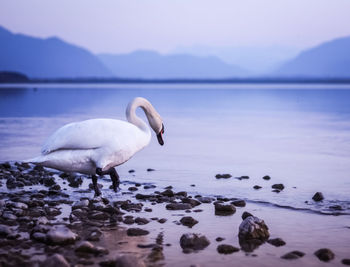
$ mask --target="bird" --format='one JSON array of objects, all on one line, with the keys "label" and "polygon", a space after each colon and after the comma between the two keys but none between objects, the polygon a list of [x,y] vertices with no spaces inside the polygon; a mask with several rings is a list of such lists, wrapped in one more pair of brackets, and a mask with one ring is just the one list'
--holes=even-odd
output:
[{"label": "bird", "polygon": [[95,195],[100,196],[101,192],[97,185],[97,176],[110,175],[113,189],[116,193],[120,183],[119,176],[115,168],[129,160],[133,155],[148,145],[151,139],[151,131],[147,124],[139,117],[136,114],[136,110],[139,106],[143,110],[150,126],[156,134],[159,144],[163,146],[164,125],[161,116],[147,99],[141,97],[137,97],[128,103],[126,110],[126,115],[127,121],[122,120],[101,118],[102,119],[91,119],[67,124],[56,130],[46,141],[43,145],[41,151],[41,155],[32,159],[25,161],[33,164],[51,168],[66,172],[74,172],[91,175]]}]

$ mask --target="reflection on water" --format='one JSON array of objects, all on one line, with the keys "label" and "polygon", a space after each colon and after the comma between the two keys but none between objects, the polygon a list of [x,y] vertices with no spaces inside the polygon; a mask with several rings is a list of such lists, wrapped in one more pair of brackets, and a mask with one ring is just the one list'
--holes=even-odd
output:
[{"label": "reflection on water", "polygon": [[[151,145],[124,165],[119,167],[120,174],[125,177],[130,168],[140,171],[153,167],[159,171],[150,174],[144,173],[144,182],[153,182],[163,185],[173,185],[176,190],[188,190],[213,195],[223,194],[253,200],[270,202],[288,206],[325,211],[329,211],[329,206],[339,204],[344,211],[348,211],[350,200],[348,193],[350,188],[350,90],[340,90],[336,88],[299,90],[285,88],[261,88],[257,85],[249,90],[224,88],[215,85],[205,86],[205,89],[183,85],[178,88],[162,88],[152,89],[152,85],[136,85],[131,88],[103,88],[103,85],[94,87],[69,88],[65,85],[60,88],[48,88],[0,89],[0,160],[19,160],[36,156],[46,137],[59,127],[70,122],[85,119],[101,117],[125,119],[125,109],[127,104],[133,97],[142,96],[149,99],[164,119],[165,129],[165,146],[161,148],[153,138]],[[216,173],[230,173],[234,176],[249,175],[250,179],[241,181],[237,179],[218,180],[214,177]],[[316,191],[323,191],[327,201],[322,204],[306,203]],[[280,193],[270,192],[273,183],[283,183],[286,188]],[[261,178],[268,173],[272,178],[269,182]],[[262,186],[261,190],[253,190],[254,185]]]}]

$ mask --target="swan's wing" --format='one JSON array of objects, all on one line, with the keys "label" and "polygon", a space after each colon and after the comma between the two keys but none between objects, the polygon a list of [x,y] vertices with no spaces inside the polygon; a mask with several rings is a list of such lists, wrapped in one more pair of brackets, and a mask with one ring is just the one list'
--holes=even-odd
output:
[{"label": "swan's wing", "polygon": [[99,148],[106,145],[113,146],[117,141],[115,136],[121,134],[134,126],[129,123],[124,121],[108,119],[94,119],[75,123],[71,123],[64,126],[59,129],[50,136],[42,147],[42,154],[46,155],[54,151],[67,149],[71,150],[80,149],[92,149]]}]

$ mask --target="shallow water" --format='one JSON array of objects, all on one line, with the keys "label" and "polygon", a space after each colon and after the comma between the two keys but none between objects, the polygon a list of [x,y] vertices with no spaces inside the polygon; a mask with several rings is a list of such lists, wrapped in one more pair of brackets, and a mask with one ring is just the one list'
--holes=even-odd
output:
[{"label": "shallow water", "polygon": [[[187,190],[209,195],[223,195],[242,198],[260,203],[270,203],[293,208],[304,209],[330,214],[349,214],[350,208],[350,86],[324,85],[201,85],[66,85],[29,85],[22,88],[0,88],[0,161],[16,161],[33,157],[39,154],[41,145],[53,131],[66,123],[86,119],[103,117],[125,119],[125,106],[135,96],[147,97],[155,106],[163,118],[165,126],[165,147],[160,147],[154,137],[149,146],[128,162],[118,168],[121,178],[126,177],[130,168],[144,174],[144,182],[153,182],[162,186],[171,184],[177,190]],[[231,173],[234,177],[249,175],[249,180],[227,179],[215,180],[216,173]],[[311,197],[317,191],[322,191],[326,200],[321,204],[312,202]],[[275,183],[283,183],[286,188],[280,193],[272,193],[271,185]],[[149,166],[158,170],[153,173],[143,173]],[[333,205],[340,205],[343,210],[337,211],[328,208]],[[273,178],[269,181],[261,180],[266,173]],[[253,185],[261,185],[262,189],[254,190]]]}]

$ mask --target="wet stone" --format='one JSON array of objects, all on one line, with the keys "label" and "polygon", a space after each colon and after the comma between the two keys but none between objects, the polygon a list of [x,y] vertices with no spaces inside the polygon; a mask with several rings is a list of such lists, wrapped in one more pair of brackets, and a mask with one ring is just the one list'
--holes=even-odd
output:
[{"label": "wet stone", "polygon": [[140,259],[133,255],[124,255],[119,257],[115,260],[114,265],[110,265],[110,266],[119,267],[146,267],[145,263]]},{"label": "wet stone", "polygon": [[292,260],[297,259],[302,257],[306,254],[305,253],[298,251],[293,251],[288,253],[287,253],[280,257],[283,259],[290,260]]},{"label": "wet stone", "polygon": [[217,242],[221,242],[222,241],[226,239],[222,237],[217,237],[216,240]]},{"label": "wet stone", "polygon": [[139,189],[136,187],[129,187],[128,190],[131,191],[137,191]]},{"label": "wet stone", "polygon": [[213,199],[210,197],[199,197],[196,199],[202,203],[212,203]]},{"label": "wet stone", "polygon": [[148,167],[147,172],[151,172],[156,170],[155,169],[149,168]]},{"label": "wet stone", "polygon": [[319,258],[319,260],[327,262],[333,259],[334,259],[334,254],[330,249],[326,248],[324,248],[317,250],[314,254],[315,256]]},{"label": "wet stone", "polygon": [[161,195],[169,197],[173,197],[174,196],[174,192],[170,189],[166,189],[166,190],[160,193]]},{"label": "wet stone", "polygon": [[258,190],[262,188],[262,187],[258,185],[254,185],[253,188],[256,190]]},{"label": "wet stone", "polygon": [[194,226],[194,225],[198,223],[199,222],[192,217],[190,216],[186,216],[182,218],[181,219],[180,221],[182,225],[187,226],[190,228]]},{"label": "wet stone", "polygon": [[130,236],[139,236],[148,235],[149,233],[149,231],[139,228],[129,228],[127,231],[127,235]]},{"label": "wet stone", "polygon": [[181,191],[179,192],[178,192],[174,195],[178,196],[187,197],[187,192],[185,191]]},{"label": "wet stone", "polygon": [[350,259],[342,259],[342,262],[341,260],[342,264],[346,265],[350,265]]},{"label": "wet stone", "polygon": [[162,218],[158,220],[157,221],[162,224],[166,222],[168,220],[166,218]]},{"label": "wet stone", "polygon": [[47,177],[49,178],[44,178],[43,180],[43,184],[47,187],[49,187],[55,185],[56,183],[53,177]]},{"label": "wet stone", "polygon": [[75,242],[77,235],[70,230],[70,229],[63,225],[55,225],[57,226],[53,226],[47,233],[46,238],[48,243],[55,244],[64,245],[62,244],[67,244]]},{"label": "wet stone", "polygon": [[70,267],[70,265],[64,257],[65,256],[63,256],[59,254],[55,254],[53,255],[48,257],[41,265],[41,267],[58,267],[56,266],[63,267]]},{"label": "wet stone", "polygon": [[249,179],[249,176],[243,175],[245,176],[236,177],[236,179],[241,180]]},{"label": "wet stone", "polygon": [[271,186],[273,189],[283,190],[284,189],[284,185],[282,184],[275,184]]},{"label": "wet stone", "polygon": [[7,236],[12,234],[12,232],[11,228],[5,225],[0,225],[0,237],[7,237]]},{"label": "wet stone", "polygon": [[232,175],[230,174],[218,174],[214,177],[216,177],[216,179],[227,179],[232,177]]},{"label": "wet stone", "polygon": [[138,217],[135,219],[135,223],[137,223],[139,225],[144,225],[149,223],[149,220],[145,218]]},{"label": "wet stone", "polygon": [[246,202],[243,200],[237,200],[233,201],[230,203],[237,207],[245,207],[246,206]]},{"label": "wet stone", "polygon": [[166,209],[171,210],[185,210],[190,209],[193,207],[188,203],[171,203],[166,205]]},{"label": "wet stone", "polygon": [[207,247],[210,243],[210,241],[204,235],[193,233],[186,233],[188,234],[183,234],[180,239],[180,246],[183,248],[181,249],[201,250]]},{"label": "wet stone", "polygon": [[188,198],[183,198],[182,201],[183,203],[187,203],[191,205],[193,207],[197,206],[201,204],[201,202],[195,199],[194,199],[187,197]]},{"label": "wet stone", "polygon": [[222,244],[217,247],[217,249],[218,253],[223,254],[231,254],[235,252],[237,252],[241,249],[235,247],[231,245],[226,244]]},{"label": "wet stone", "polygon": [[123,223],[128,224],[133,224],[135,222],[133,217],[131,216],[125,216],[124,221],[123,219]]},{"label": "wet stone", "polygon": [[239,227],[239,239],[242,241],[253,239],[257,239],[262,241],[266,241],[269,237],[269,235],[268,228],[264,221],[254,216],[247,216],[242,222]]},{"label": "wet stone", "polygon": [[314,201],[318,202],[323,200],[324,198],[323,194],[320,192],[316,192],[312,198]]},{"label": "wet stone", "polygon": [[235,213],[236,212],[236,208],[233,206],[235,205],[229,204],[215,203],[215,215],[223,215],[221,216],[231,215]]},{"label": "wet stone", "polygon": [[285,241],[280,238],[273,238],[275,239],[270,239],[266,242],[272,245],[278,247],[283,246],[287,243]]},{"label": "wet stone", "polygon": [[91,241],[99,241],[101,236],[102,236],[102,232],[100,230],[96,229],[92,231],[91,231],[88,235],[86,239],[86,240]]},{"label": "wet stone", "polygon": [[86,253],[98,255],[104,254],[108,254],[108,250],[102,247],[96,246],[96,247],[91,243],[88,241],[84,241],[80,243],[75,250],[76,252],[81,253]]},{"label": "wet stone", "polygon": [[270,180],[272,178],[268,175],[266,175],[261,178],[265,180]]}]

